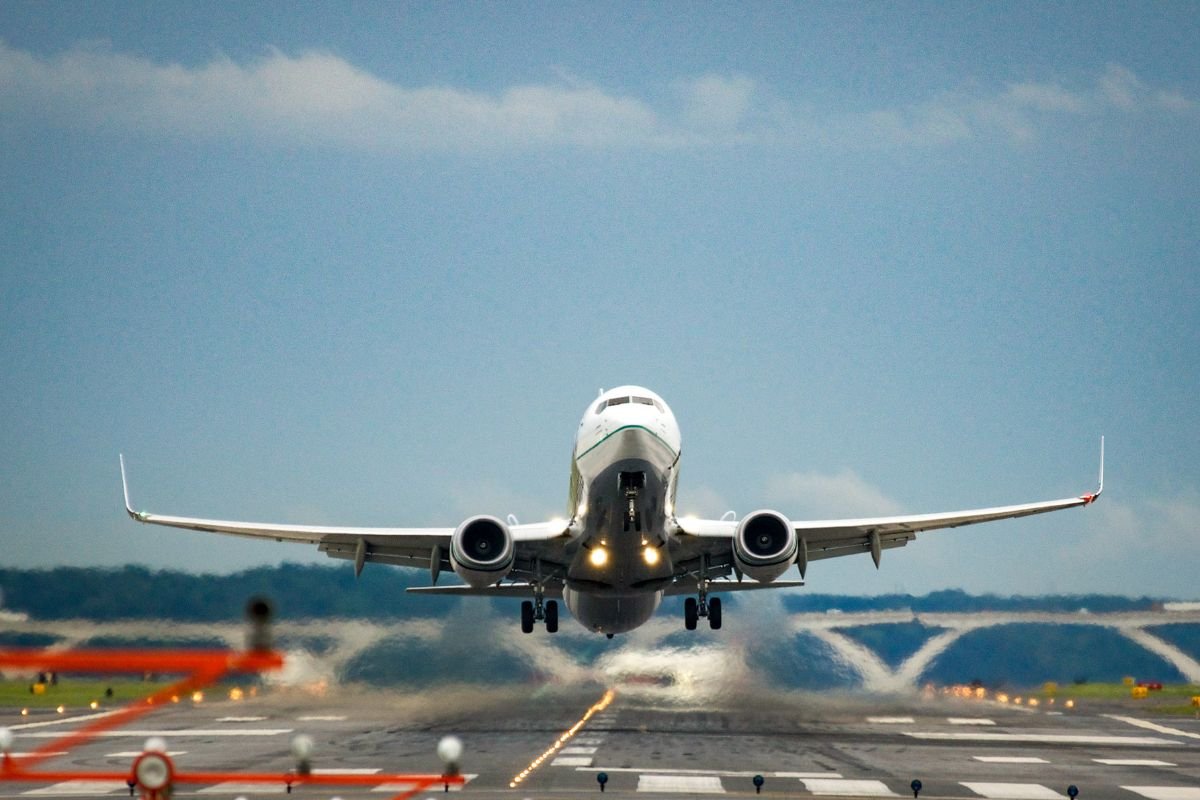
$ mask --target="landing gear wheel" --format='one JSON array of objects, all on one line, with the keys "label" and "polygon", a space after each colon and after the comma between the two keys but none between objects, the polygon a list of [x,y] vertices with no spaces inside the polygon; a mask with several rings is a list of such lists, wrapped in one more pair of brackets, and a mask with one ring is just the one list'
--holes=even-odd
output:
[{"label": "landing gear wheel", "polygon": [[722,612],[721,601],[719,597],[714,597],[708,601],[708,619],[711,630],[717,630],[721,628],[722,620]]},{"label": "landing gear wheel", "polygon": [[527,634],[533,632],[534,620],[534,609],[532,601],[523,601],[521,604],[521,628],[522,632]]},{"label": "landing gear wheel", "polygon": [[544,611],[546,628],[547,632],[552,634],[558,632],[558,603],[554,600],[550,600],[545,603]]},{"label": "landing gear wheel", "polygon": [[686,630],[695,630],[697,626],[698,614],[698,603],[695,597],[689,597],[685,599],[684,607],[685,625]]}]

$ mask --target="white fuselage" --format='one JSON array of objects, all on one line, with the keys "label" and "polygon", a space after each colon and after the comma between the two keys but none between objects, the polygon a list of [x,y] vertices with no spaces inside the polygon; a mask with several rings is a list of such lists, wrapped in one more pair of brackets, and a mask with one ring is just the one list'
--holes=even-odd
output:
[{"label": "white fuselage", "polygon": [[620,633],[639,627],[654,613],[673,572],[667,540],[672,536],[681,439],[675,417],[659,396],[642,387],[624,386],[603,393],[584,414],[575,439],[571,483],[571,527],[580,546],[568,568],[564,598],[572,614],[588,629],[605,633]]}]

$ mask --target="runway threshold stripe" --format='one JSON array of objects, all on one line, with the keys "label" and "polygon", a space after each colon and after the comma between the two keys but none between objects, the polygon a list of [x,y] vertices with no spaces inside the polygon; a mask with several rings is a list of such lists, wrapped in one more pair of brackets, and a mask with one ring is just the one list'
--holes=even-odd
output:
[{"label": "runway threshold stripe", "polygon": [[637,791],[643,792],[702,794],[721,794],[726,792],[718,776],[706,776],[663,774],[645,774],[639,776]]},{"label": "runway threshold stripe", "polygon": [[[274,736],[290,733],[294,730],[290,728],[269,729],[221,728],[223,729],[186,729],[164,730],[128,730],[102,731],[91,734],[93,738],[134,738],[162,737],[169,739],[173,737],[233,737]],[[22,734],[22,738],[59,738],[65,734],[61,732],[35,732]]]},{"label": "runway threshold stripe", "polygon": [[829,779],[810,779],[801,780],[809,792],[815,795],[828,796],[873,797],[897,797],[901,796],[891,791],[883,782],[875,780]]},{"label": "runway threshold stripe", "polygon": [[981,726],[993,726],[996,724],[993,720],[985,718],[967,718],[951,717],[946,719],[950,725]]},{"label": "runway threshold stripe", "polygon": [[589,767],[593,762],[593,758],[589,756],[561,756],[551,761],[551,766],[568,767]]},{"label": "runway threshold stripe", "polygon": [[1018,764],[1046,764],[1051,763],[1046,760],[1039,757],[1027,756],[974,756],[973,759],[985,763]]},{"label": "runway threshold stripe", "polygon": [[11,730],[23,730],[58,725],[74,722],[80,722],[103,718],[118,713],[117,709],[91,714],[58,718],[50,720],[26,723],[22,723],[6,726]]},{"label": "runway threshold stripe", "polygon": [[915,724],[915,719],[910,716],[878,716],[866,718],[868,723],[875,724]]},{"label": "runway threshold stripe", "polygon": [[197,790],[196,794],[221,794],[228,795],[251,794],[288,794],[286,784],[282,781],[278,785],[272,784],[230,782],[220,783]]},{"label": "runway threshold stripe", "polygon": [[[123,751],[105,754],[105,758],[136,758],[142,755],[144,751],[140,750],[134,751]],[[186,754],[187,751],[180,751],[168,751],[166,755],[173,758]]]},{"label": "runway threshold stripe", "polygon": [[821,779],[841,779],[842,775],[836,772],[762,772],[743,770],[686,769],[646,767],[579,767],[577,771],[589,772],[630,773],[652,774],[661,773],[676,775],[701,775],[723,777],[751,777],[759,773],[767,778],[796,779],[814,778]]},{"label": "runway threshold stripe", "polygon": [[1130,791],[1152,800],[1200,800],[1200,788],[1163,786],[1121,786],[1120,788]]},{"label": "runway threshold stripe", "polygon": [[983,797],[993,800],[1068,800],[1066,796],[1039,784],[976,782],[961,782],[962,786]]},{"label": "runway threshold stripe", "polygon": [[1161,725],[1149,721],[1131,717],[1119,715],[1106,714],[1104,716],[1130,725],[1165,734],[1196,739],[1200,739],[1200,733],[1195,733],[1171,727]]},{"label": "runway threshold stripe", "polygon": [[1018,742],[1052,744],[1140,745],[1182,745],[1182,743],[1172,740],[1153,737],[1122,736],[1103,735],[1041,734],[1026,733],[1014,734],[974,732],[951,733],[945,732],[913,732],[907,731],[902,734],[916,739],[952,741],[1001,742]]},{"label": "runway threshold stripe", "polygon": [[1175,767],[1177,764],[1156,759],[1093,759],[1096,763],[1113,766],[1148,766]]},{"label": "runway threshold stripe", "polygon": [[306,722],[313,721],[346,721],[348,716],[342,715],[305,715],[297,717],[298,721]]},{"label": "runway threshold stripe", "polygon": [[21,794],[31,796],[71,795],[88,796],[103,795],[117,792],[128,793],[128,785],[123,781],[108,781],[72,780],[22,792]]}]

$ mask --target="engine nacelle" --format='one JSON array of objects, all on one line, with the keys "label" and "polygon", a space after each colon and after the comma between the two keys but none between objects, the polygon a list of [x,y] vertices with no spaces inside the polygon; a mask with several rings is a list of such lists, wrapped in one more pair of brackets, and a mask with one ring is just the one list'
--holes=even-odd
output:
[{"label": "engine nacelle", "polygon": [[509,574],[514,565],[515,553],[514,541],[511,532],[505,523],[494,517],[482,515],[470,518],[459,525],[453,533],[450,543],[450,562],[455,573],[465,582],[476,589],[496,584]]},{"label": "engine nacelle", "polygon": [[797,551],[797,539],[795,531],[789,520],[777,512],[762,509],[745,516],[738,525],[733,540],[734,561],[741,572],[760,582],[770,582],[782,575],[795,560]]}]

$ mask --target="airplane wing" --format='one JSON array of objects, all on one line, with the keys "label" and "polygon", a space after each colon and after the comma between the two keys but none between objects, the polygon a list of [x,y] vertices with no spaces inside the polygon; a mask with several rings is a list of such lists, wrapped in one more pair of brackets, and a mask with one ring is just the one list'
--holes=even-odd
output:
[{"label": "airplane wing", "polygon": [[[247,522],[164,515],[135,510],[130,502],[123,455],[120,460],[125,507],[130,517],[141,523],[285,542],[315,543],[319,550],[334,558],[353,560],[358,573],[366,562],[428,568],[435,579],[442,570],[449,570],[449,543],[455,528],[401,528],[318,526]],[[556,569],[563,560],[561,554],[567,538],[566,523],[561,520],[510,526],[516,549],[516,561],[512,575],[535,577],[539,568],[543,575]]]},{"label": "airplane wing", "polygon": [[[808,561],[869,552],[878,566],[881,550],[905,546],[919,532],[958,527],[985,522],[1027,516],[1087,505],[1095,501],[1103,492],[1104,458],[1103,437],[1101,443],[1099,483],[1095,492],[1062,499],[1033,503],[939,513],[835,520],[791,521],[800,545],[797,560],[803,573]],[[731,520],[701,520],[682,518],[678,520],[683,536],[704,540],[729,540],[734,536],[738,522]],[[694,549],[699,553],[712,550],[701,546]],[[722,545],[719,549],[722,553],[729,547]],[[714,557],[714,566],[721,566]]]}]

